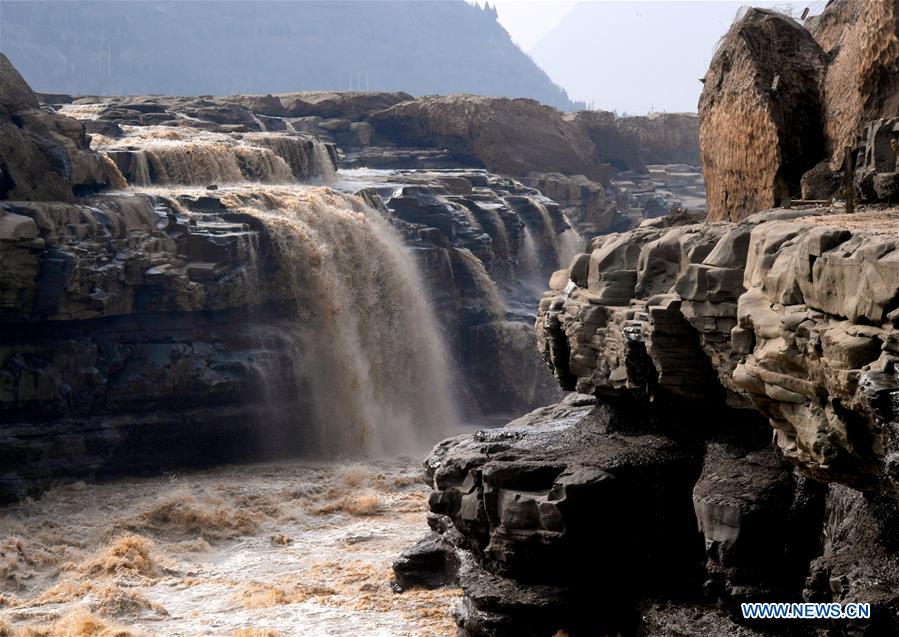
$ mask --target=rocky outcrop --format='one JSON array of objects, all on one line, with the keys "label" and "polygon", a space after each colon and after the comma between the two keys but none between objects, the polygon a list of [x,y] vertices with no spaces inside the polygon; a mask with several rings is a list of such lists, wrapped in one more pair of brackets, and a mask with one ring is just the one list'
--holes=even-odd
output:
[{"label": "rocky outcrop", "polygon": [[[463,635],[582,634],[667,635],[690,608],[691,624],[684,634],[793,634],[794,626],[749,622],[738,628],[740,603],[748,601],[866,601],[880,611],[879,619],[810,624],[808,633],[890,635],[896,630],[895,515],[899,493],[895,462],[899,430],[894,402],[899,393],[893,348],[899,276],[894,270],[896,212],[863,211],[851,217],[810,209],[760,213],[738,223],[698,223],[669,217],[650,221],[633,231],[599,237],[564,270],[554,274],[537,313],[540,347],[561,386],[581,393],[502,428],[451,439],[436,446],[426,464],[433,514],[448,516],[459,537],[447,534],[463,557],[459,580],[467,597],[457,617]],[[638,554],[667,545],[655,571],[641,565]],[[650,511],[667,518],[650,523],[640,517]],[[651,528],[665,528],[666,536],[646,535]],[[594,409],[587,409],[585,393],[598,401]],[[654,461],[645,466],[642,448]],[[664,491],[664,504],[651,499]]]},{"label": "rocky outcrop", "polygon": [[704,171],[709,193],[710,218],[736,220],[762,209],[798,198],[824,200],[847,197],[842,185],[848,149],[862,171],[856,174],[856,199],[891,202],[899,190],[888,139],[894,135],[892,120],[899,111],[899,61],[899,8],[894,0],[873,1],[835,0],[819,15],[809,19],[804,28],[786,16],[759,10],[750,11],[728,32],[709,68],[700,102],[700,133]]},{"label": "rocky outcrop", "polygon": [[701,162],[699,150],[699,119],[695,114],[683,113],[654,113],[646,116],[623,117],[618,119],[616,123],[617,127],[630,138],[635,139],[639,154],[647,164],[687,164],[693,166],[699,166]]},{"label": "rocky outcrop", "polygon": [[836,0],[829,3],[823,12],[810,21],[809,30],[830,58],[823,80],[822,91],[828,159],[833,170],[841,169],[844,159],[844,148],[854,147],[864,125],[871,120],[896,116],[899,110],[899,5],[893,0],[878,0],[874,2]]},{"label": "rocky outcrop", "polygon": [[367,175],[366,192],[376,193],[418,255],[440,319],[464,376],[459,385],[464,386],[471,415],[497,413],[533,408],[562,397],[535,350],[536,341],[532,327],[540,283],[547,278],[559,260],[566,260],[559,234],[573,234],[559,206],[537,191],[511,179],[499,177],[482,170],[424,171],[395,171],[389,175]]},{"label": "rocky outcrop", "polygon": [[856,160],[855,186],[861,201],[872,203],[880,201],[893,202],[899,200],[899,116],[869,122],[864,129]]},{"label": "rocky outcrop", "polygon": [[[670,590],[699,572],[691,568],[703,551],[691,517],[690,490],[700,468],[689,449],[661,435],[627,436],[617,431],[619,414],[606,410],[593,411],[593,397],[573,395],[557,406],[542,409],[503,428],[450,439],[438,445],[426,463],[427,480],[435,489],[430,501],[432,513],[447,517],[464,538],[460,583],[467,596],[456,617],[464,635],[550,635],[561,629],[577,635],[582,629],[627,625],[632,619],[627,608],[652,574],[654,592]],[[600,609],[586,600],[603,599]],[[662,486],[655,477],[664,474],[668,478]],[[616,547],[612,552],[597,547]]]},{"label": "rocky outcrop", "polygon": [[[4,325],[0,342],[0,435],[4,452],[0,499],[19,498],[63,477],[94,478],[196,463],[196,444],[205,448],[204,463],[259,457],[270,440],[279,440],[282,450],[299,449],[304,429],[285,426],[285,418],[264,405],[269,398],[287,413],[310,408],[293,390],[296,370],[292,357],[298,355],[286,328],[278,338],[279,296],[273,288],[261,289],[256,279],[251,255],[271,255],[270,246],[246,219],[227,222],[212,215],[188,217],[176,202],[139,195],[113,195],[74,203],[0,202],[0,252],[5,266],[0,289],[0,316]],[[265,317],[271,321],[271,334],[263,339],[255,323]],[[259,306],[254,312],[247,308],[254,300]]]},{"label": "rocky outcrop", "polygon": [[562,172],[566,174],[581,174],[591,178],[597,170],[596,150],[588,136],[574,126],[558,111],[533,100],[488,98],[470,95],[453,95],[425,98],[399,104],[370,116],[369,121],[378,133],[397,145],[414,146],[435,146],[475,158],[492,171],[520,177],[530,172]]},{"label": "rocky outcrop", "polygon": [[0,199],[11,198],[30,200],[71,200],[75,194],[100,190],[106,187],[121,185],[103,156],[91,151],[89,147],[90,139],[81,123],[71,118],[59,116],[41,109],[37,97],[5,56],[0,52]]},{"label": "rocky outcrop", "polygon": [[893,236],[855,221],[804,211],[756,216],[741,224],[688,225],[669,229],[650,227],[594,240],[585,277],[580,256],[572,263],[573,284],[542,300],[537,330],[543,334],[543,349],[562,386],[615,399],[623,395],[658,402],[698,401],[754,408],[770,419],[782,451],[812,476],[875,491],[895,484],[891,460],[896,435],[891,408],[881,398],[895,390],[892,374],[892,305],[899,294],[899,281],[892,268]]},{"label": "rocky outcrop", "polygon": [[567,217],[577,228],[582,235],[589,236],[606,232],[612,225],[615,218],[616,209],[615,200],[608,195],[602,184],[590,180],[582,175],[568,176],[558,173],[534,173],[527,180],[531,185],[564,208]]},{"label": "rocky outcrop", "polygon": [[743,18],[733,25],[722,41],[705,76],[699,107],[702,162],[708,195],[709,219],[714,220],[738,220],[760,210],[769,208],[798,193],[801,175],[824,157],[824,145],[819,87],[825,63],[825,54],[809,33],[793,20],[775,12],[751,8]]}]

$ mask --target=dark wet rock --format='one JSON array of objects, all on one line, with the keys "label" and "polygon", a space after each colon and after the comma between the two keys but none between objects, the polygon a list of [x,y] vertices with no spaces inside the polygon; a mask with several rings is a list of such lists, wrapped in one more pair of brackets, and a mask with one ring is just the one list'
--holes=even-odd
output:
[{"label": "dark wet rock", "polygon": [[[561,628],[574,633],[598,622],[624,626],[633,622],[630,603],[642,596],[681,587],[698,587],[702,550],[689,493],[700,471],[698,453],[662,435],[619,433],[621,415],[605,406],[596,407],[594,398],[574,394],[555,406],[540,409],[502,428],[452,438],[436,446],[426,463],[427,477],[434,489],[430,501],[431,511],[450,517],[472,555],[470,563],[464,561],[460,579],[466,598],[457,620],[470,635],[550,634]],[[603,613],[584,604],[587,599],[603,599]]]},{"label": "dark wet rock", "polygon": [[438,533],[432,532],[417,543],[402,553],[392,565],[396,583],[403,589],[415,588],[417,587],[431,589],[458,583],[460,560],[456,552],[456,547]]},{"label": "dark wet rock", "polygon": [[811,563],[804,596],[809,602],[870,603],[872,615],[867,620],[833,621],[829,623],[829,635],[847,636],[852,635],[875,636],[896,634],[899,630],[899,509],[894,498],[884,494],[863,494],[841,485],[832,485],[827,496],[825,521],[822,537],[824,546],[822,554]]},{"label": "dark wet rock", "polygon": [[738,613],[737,604],[749,601],[797,601],[810,559],[820,553],[819,532],[823,517],[824,485],[794,475],[793,468],[773,449],[747,451],[729,445],[713,444],[708,448],[704,458],[703,471],[693,490],[693,500],[698,524],[705,540],[708,573],[707,592],[725,598]]}]

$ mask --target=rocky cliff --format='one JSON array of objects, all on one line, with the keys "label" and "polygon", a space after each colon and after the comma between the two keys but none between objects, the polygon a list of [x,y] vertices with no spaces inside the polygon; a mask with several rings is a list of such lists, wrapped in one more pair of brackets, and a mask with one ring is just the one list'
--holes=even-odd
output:
[{"label": "rocky cliff", "polygon": [[[567,267],[554,273],[538,308],[537,329],[540,350],[567,398],[500,428],[452,438],[437,445],[425,463],[432,534],[394,564],[399,585],[416,585],[430,571],[461,585],[466,596],[455,614],[461,636],[564,635],[892,635],[899,632],[899,433],[897,356],[899,213],[893,206],[867,206],[847,215],[843,202],[830,202],[839,180],[826,161],[833,138],[826,103],[839,101],[827,81],[839,58],[894,18],[891,3],[832,3],[809,32],[788,17],[751,9],[729,30],[711,64],[700,106],[700,134],[710,219],[685,213],[645,219],[634,229],[595,236]],[[853,148],[859,164],[851,192],[863,201],[888,200],[895,177],[895,119],[880,111]],[[868,602],[871,618],[789,622],[744,620],[739,605],[748,601]],[[883,70],[891,64],[877,56],[893,41],[879,30],[860,55]],[[872,83],[857,78],[846,81],[886,104],[892,79]],[[795,201],[799,187],[822,200]],[[852,117],[853,135],[863,130],[861,115]],[[618,172],[611,182],[619,185],[628,175]],[[769,209],[782,200],[789,208]]]},{"label": "rocky cliff", "polygon": [[[551,279],[552,290],[541,300],[537,325],[540,347],[562,388],[578,391],[557,407],[545,409],[500,429],[451,439],[437,446],[426,464],[434,529],[450,524],[456,534],[444,534],[464,555],[460,579],[467,598],[456,619],[466,635],[545,635],[561,629],[571,634],[671,634],[674,625],[688,635],[789,633],[789,626],[736,626],[740,601],[867,601],[873,605],[872,621],[809,625],[807,634],[892,635],[899,626],[895,524],[899,491],[895,468],[897,440],[894,304],[899,294],[899,272],[892,266],[898,214],[874,211],[849,217],[809,209],[756,214],[739,223],[681,223],[663,218],[631,232],[600,237]],[[702,619],[685,628],[677,618],[683,612]],[[706,606],[717,599],[722,611]]]},{"label": "rocky cliff", "polygon": [[[738,220],[760,209],[797,199],[847,198],[845,188],[840,189],[845,171],[854,171],[854,197],[867,201],[889,201],[896,196],[895,157],[889,142],[896,134],[894,118],[899,110],[899,86],[896,82],[899,53],[899,10],[894,0],[861,1],[837,0],[803,26],[791,18],[769,11],[752,9],[725,35],[706,74],[699,106],[703,169],[709,196],[709,215],[713,220]],[[847,152],[853,160],[846,166]]]},{"label": "rocky cliff", "polygon": [[[534,308],[546,277],[584,247],[562,207],[533,188],[480,169],[335,171],[339,154],[367,143],[365,117],[410,96],[374,93],[263,96],[82,98],[43,95],[44,105],[8,63],[2,74],[10,117],[10,145],[0,156],[14,183],[0,202],[0,248],[5,266],[0,282],[0,430],[5,450],[0,495],[4,501],[32,493],[61,478],[100,478],[172,467],[305,453],[377,453],[384,440],[410,445],[458,422],[453,398],[465,405],[464,418],[514,413],[559,399],[561,393],[535,351]],[[62,126],[76,132],[81,145],[52,144],[41,135]],[[104,180],[88,181],[66,170],[77,162],[102,167]],[[18,151],[32,143],[49,157],[41,163]],[[602,188],[591,196],[603,215],[608,202]]]},{"label": "rocky cliff", "polygon": [[89,139],[81,123],[71,118],[56,116],[41,109],[37,97],[5,56],[0,52],[0,159],[0,198],[70,200],[75,194],[98,190],[110,185],[123,185],[115,180],[114,170],[109,170],[109,162],[99,155],[89,151]]}]

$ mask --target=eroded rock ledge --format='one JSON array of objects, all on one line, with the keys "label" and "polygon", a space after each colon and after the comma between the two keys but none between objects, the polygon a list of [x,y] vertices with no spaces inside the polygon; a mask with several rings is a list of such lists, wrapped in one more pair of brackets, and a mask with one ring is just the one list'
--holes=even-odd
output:
[{"label": "eroded rock ledge", "polygon": [[[463,555],[460,580],[467,597],[457,617],[463,635],[551,635],[560,628],[570,634],[716,635],[729,634],[890,635],[899,629],[899,560],[897,556],[897,419],[896,326],[899,285],[895,211],[871,210],[849,217],[818,209],[762,212],[739,223],[690,223],[690,218],[653,220],[633,231],[600,237],[565,270],[555,273],[537,312],[540,347],[562,388],[579,392],[561,404],[500,429],[452,439],[438,445],[426,463],[434,528],[452,527],[445,536]],[[737,624],[742,601],[802,601],[869,601],[873,607],[872,621],[781,625]]]}]

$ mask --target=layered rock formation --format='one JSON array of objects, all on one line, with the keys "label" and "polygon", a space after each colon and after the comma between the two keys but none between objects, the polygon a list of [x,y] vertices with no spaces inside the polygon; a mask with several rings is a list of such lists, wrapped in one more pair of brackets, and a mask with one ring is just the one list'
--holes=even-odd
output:
[{"label": "layered rock formation", "polygon": [[768,11],[750,10],[725,36],[707,73],[700,103],[700,128],[704,172],[709,193],[710,219],[735,221],[761,209],[799,198],[828,200],[834,196],[848,197],[842,184],[848,150],[853,162],[864,169],[857,173],[854,188],[865,201],[892,201],[897,192],[894,161],[870,161],[871,152],[884,158],[890,155],[890,139],[896,135],[890,119],[899,112],[899,85],[896,80],[899,52],[899,10],[894,0],[873,1],[839,0],[829,3],[822,14],[808,20],[805,28],[792,19]]},{"label": "layered rock formation", "polygon": [[[83,157],[104,167],[126,191],[85,197],[86,188],[37,193],[66,201],[28,202],[18,189],[0,204],[0,249],[7,267],[0,283],[4,329],[0,370],[5,461],[0,498],[8,500],[32,493],[62,477],[99,478],[172,466],[276,456],[304,451],[375,452],[385,436],[408,444],[450,425],[453,395],[465,397],[466,417],[513,413],[558,399],[561,393],[537,355],[533,311],[546,277],[585,246],[560,207],[531,186],[481,170],[354,171],[337,176],[338,141],[349,148],[367,145],[364,122],[334,117],[362,118],[408,95],[366,94],[208,97],[47,98],[55,104],[35,111],[49,122],[65,122],[84,136]],[[10,102],[39,103],[25,83],[9,66],[3,80]],[[303,181],[326,182],[361,199],[303,185]],[[19,166],[21,153],[2,154],[5,164]],[[444,364],[443,336],[455,363]],[[606,206],[601,187],[590,195]],[[326,140],[302,131],[330,132]]]},{"label": "layered rock formation", "polygon": [[[740,602],[801,600],[872,603],[872,620],[809,624],[807,634],[891,635],[899,628],[895,517],[899,492],[895,466],[899,437],[894,399],[899,393],[893,348],[895,299],[899,297],[899,272],[894,271],[896,213],[866,212],[851,217],[810,209],[761,213],[738,223],[699,223],[662,218],[630,232],[599,237],[551,280],[552,290],[541,300],[537,324],[541,349],[561,386],[599,399],[593,410],[586,397],[543,411],[501,429],[451,439],[437,446],[426,463],[435,530],[445,515],[461,536],[447,535],[463,556],[460,580],[467,597],[457,619],[464,635],[612,634],[668,634],[681,612],[703,617],[685,635],[790,633],[790,626],[737,625]],[[669,546],[648,565],[640,561],[648,549]],[[507,592],[498,597],[486,594],[484,581]],[[724,614],[702,606],[718,599]]]}]

